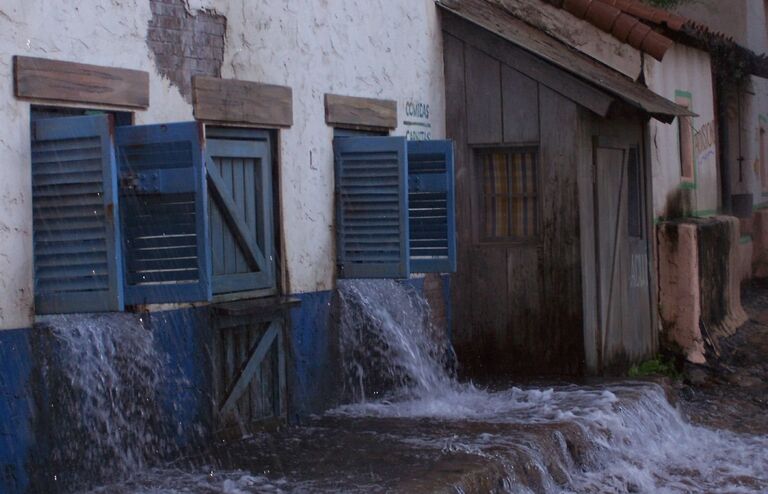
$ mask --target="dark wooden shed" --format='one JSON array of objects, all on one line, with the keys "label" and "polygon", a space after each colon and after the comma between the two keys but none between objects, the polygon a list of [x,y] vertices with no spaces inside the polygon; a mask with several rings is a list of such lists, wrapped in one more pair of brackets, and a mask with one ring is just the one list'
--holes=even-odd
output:
[{"label": "dark wooden shed", "polygon": [[576,374],[608,371],[654,353],[656,346],[651,197],[651,174],[645,158],[647,121],[652,116],[668,123],[686,110],[528,25],[486,0],[463,0],[459,2],[440,1],[444,44],[447,136],[456,142],[456,172],[458,267],[452,286],[453,342],[465,371],[474,376],[509,374]]}]

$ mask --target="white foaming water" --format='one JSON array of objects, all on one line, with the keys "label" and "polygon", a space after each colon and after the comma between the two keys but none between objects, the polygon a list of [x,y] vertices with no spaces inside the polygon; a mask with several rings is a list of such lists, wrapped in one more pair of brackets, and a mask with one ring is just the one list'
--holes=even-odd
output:
[{"label": "white foaming water", "polygon": [[145,467],[149,460],[158,456],[164,446],[160,433],[160,415],[155,396],[161,382],[162,359],[155,347],[152,333],[144,328],[140,317],[128,314],[78,314],[47,316],[39,319],[48,332],[50,346],[44,371],[48,388],[52,441],[51,476],[66,484],[76,486],[96,479],[120,477]]},{"label": "white foaming water", "polygon": [[[347,426],[357,427],[361,438],[373,435],[385,453],[415,448],[419,455],[431,458],[465,454],[475,455],[502,466],[506,477],[497,488],[510,493],[605,493],[768,492],[768,438],[708,429],[690,424],[668,402],[661,387],[647,383],[627,383],[598,386],[563,386],[541,389],[512,388],[493,392],[456,381],[446,369],[451,349],[429,323],[429,307],[416,291],[396,283],[358,280],[340,283],[342,345],[350,389],[358,402],[335,409],[318,423],[320,437],[309,431],[288,435],[285,443],[298,445],[337,439],[336,432],[347,432]],[[310,467],[314,474],[294,468],[297,448],[280,458],[285,465],[280,474],[291,478],[274,479],[262,460],[250,464],[246,457],[230,471],[217,471],[210,467],[138,469],[124,481],[94,490],[94,494],[133,494],[305,492],[387,492],[398,489],[376,477],[377,460],[346,469],[347,461],[330,464],[345,466],[336,470]],[[84,347],[94,346],[107,362],[121,352],[87,323],[86,327],[64,337],[72,361]],[[93,380],[103,374],[116,383],[123,372],[89,354],[72,375],[77,386],[111,388]],[[92,424],[127,423],[112,417],[115,400],[109,399],[96,407],[108,411],[86,410]],[[263,454],[275,442],[267,439],[249,446]],[[145,333],[128,346],[152,347]],[[151,441],[138,448],[124,460],[127,464],[136,459]],[[150,362],[142,367],[152,368],[156,358],[148,354],[138,358]],[[151,383],[157,376],[135,372]],[[456,486],[457,492],[471,491],[471,486]],[[118,435],[106,444],[126,442]],[[372,458],[381,458],[382,451],[374,451]],[[362,448],[348,454],[367,454]],[[403,421],[372,420],[378,417]],[[62,325],[73,326],[72,321],[64,320]]]},{"label": "white foaming water", "polygon": [[[561,465],[568,480],[557,481],[547,469],[547,459],[530,447],[530,460],[543,474],[542,489],[551,492],[768,492],[768,436],[752,436],[708,429],[688,423],[677,409],[673,408],[659,385],[642,383],[596,387],[570,386],[547,389],[513,389],[497,392],[488,392],[452,379],[444,370],[440,346],[430,337],[433,333],[426,322],[427,304],[414,293],[391,281],[355,280],[340,286],[342,301],[342,338],[345,356],[359,383],[371,380],[361,370],[382,372],[401,384],[400,388],[388,390],[380,400],[369,402],[363,392],[359,403],[343,406],[329,413],[335,416],[362,417],[413,418],[493,424],[577,424],[587,439],[588,453],[576,462],[563,448]],[[492,449],[498,457],[498,447],[519,447],[503,435],[482,433],[439,442],[433,446],[479,454]],[[526,492],[509,466],[510,479],[504,487],[510,492]],[[375,346],[362,349],[353,346],[375,342]],[[367,362],[360,362],[360,355],[372,358]],[[364,365],[372,360],[376,366]]]},{"label": "white foaming water", "polygon": [[359,401],[365,401],[375,396],[396,394],[398,398],[423,396],[453,389],[455,383],[446,371],[448,352],[450,348],[444,335],[439,335],[430,321],[429,307],[425,300],[413,289],[391,280],[340,280],[338,290],[341,306],[341,344],[348,385],[355,399]]},{"label": "white foaming water", "polygon": [[[141,473],[141,481],[128,481],[123,483],[101,487],[92,490],[87,494],[179,494],[183,493],[224,494],[250,494],[273,493],[277,494],[286,492],[282,487],[287,483],[283,480],[271,481],[263,476],[253,475],[244,471],[218,472],[210,468],[208,474],[204,475],[177,469],[150,469]],[[151,485],[142,485],[142,481]]]}]

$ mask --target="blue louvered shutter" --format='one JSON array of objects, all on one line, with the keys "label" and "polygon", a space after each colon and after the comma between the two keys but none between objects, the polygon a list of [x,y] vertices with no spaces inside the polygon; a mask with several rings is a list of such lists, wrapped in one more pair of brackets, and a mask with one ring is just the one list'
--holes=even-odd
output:
[{"label": "blue louvered shutter", "polygon": [[195,121],[172,124],[118,127],[116,133],[120,179],[121,224],[125,256],[125,304],[165,303],[202,301],[211,299],[210,270],[210,251],[208,247],[207,198],[203,163],[202,130]]},{"label": "blue louvered shutter", "polygon": [[121,273],[119,231],[115,228],[117,216],[117,186],[113,143],[112,139],[113,121],[109,115],[95,115],[38,120],[32,124],[31,160],[33,195],[35,293],[35,311],[40,314],[55,313],[118,311],[123,310],[122,277]]},{"label": "blue louvered shutter", "polygon": [[272,194],[272,178],[270,145],[267,132],[236,129],[239,133],[215,128],[209,129],[206,147],[207,171],[213,279],[213,290],[214,294],[253,290],[276,290]]},{"label": "blue louvered shutter", "polygon": [[407,143],[404,137],[352,137],[334,139],[337,236],[337,258],[340,278],[404,278],[409,276],[408,243],[407,177],[408,171]]},{"label": "blue louvered shutter", "polygon": [[456,272],[455,205],[453,145],[451,141],[443,140],[431,141],[408,141],[408,206],[410,238],[409,253],[412,272]]}]

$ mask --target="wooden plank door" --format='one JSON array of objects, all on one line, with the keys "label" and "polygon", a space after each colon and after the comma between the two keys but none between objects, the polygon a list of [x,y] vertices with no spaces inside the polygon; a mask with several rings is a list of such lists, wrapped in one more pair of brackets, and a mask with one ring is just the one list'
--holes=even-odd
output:
[{"label": "wooden plank door", "polygon": [[216,435],[222,437],[240,437],[250,431],[284,423],[287,418],[288,397],[286,391],[286,352],[285,333],[290,325],[289,309],[296,306],[294,301],[284,301],[280,304],[261,305],[240,301],[213,306],[212,361],[213,403],[214,426]]},{"label": "wooden plank door", "polygon": [[213,294],[261,290],[274,291],[276,287],[276,274],[274,246],[271,163],[269,144],[264,140],[209,139],[206,146],[207,158],[207,176],[209,191],[209,207],[213,273]]},{"label": "wooden plank door", "polygon": [[638,147],[621,141],[596,138],[594,150],[595,176],[595,217],[597,250],[599,335],[597,339],[599,367],[610,367],[612,362],[641,355],[647,351],[651,336],[650,321],[651,309],[648,272],[649,246],[645,229],[645,208],[646,192],[644,185],[642,162]]}]

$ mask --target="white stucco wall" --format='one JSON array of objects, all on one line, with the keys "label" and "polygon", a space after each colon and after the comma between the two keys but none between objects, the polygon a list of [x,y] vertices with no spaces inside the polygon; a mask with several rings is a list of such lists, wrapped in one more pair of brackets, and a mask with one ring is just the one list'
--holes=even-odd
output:
[{"label": "white stucco wall", "polygon": [[[335,269],[334,236],[332,130],[324,123],[324,92],[397,100],[399,125],[394,134],[405,135],[410,131],[427,132],[433,138],[444,137],[444,92],[441,39],[435,4],[430,0],[192,0],[188,6],[213,10],[227,17],[227,39],[222,77],[286,85],[293,88],[294,126],[279,133],[283,241],[291,294],[333,288]],[[32,223],[29,136],[29,102],[17,100],[13,94],[12,55],[24,55],[143,70],[150,73],[150,108],[136,113],[136,124],[192,120],[192,108],[169,82],[158,75],[145,40],[151,12],[148,0],[86,0],[79,2],[44,0],[4,0],[0,5],[0,114],[6,123],[0,131],[0,329],[27,327],[32,323]],[[409,101],[429,106],[429,117],[406,115]],[[417,121],[420,125],[408,125],[405,121]]]},{"label": "white stucco wall", "polygon": [[[705,52],[676,43],[666,54],[662,63],[645,56],[645,77],[649,88],[658,94],[672,101],[690,93],[692,111],[698,115],[693,119],[694,143],[695,188],[691,190],[693,211],[703,215],[718,209],[719,198],[714,100],[710,56]],[[681,186],[681,171],[678,121],[668,125],[651,119],[650,130],[654,217],[667,216],[668,205]]]},{"label": "white stucco wall", "polygon": [[[734,101],[729,108],[729,120],[732,126],[730,148],[731,175],[732,193],[737,194],[752,193],[755,205],[765,205],[768,199],[762,187],[759,172],[761,166],[766,167],[760,161],[760,125],[768,132],[768,80],[752,76],[748,89],[741,94],[740,105]],[[760,54],[768,53],[768,14],[763,0],[733,0],[726,2],[719,0],[701,0],[684,5],[680,10],[682,14],[707,25],[714,31],[723,33],[754,52]]]}]

